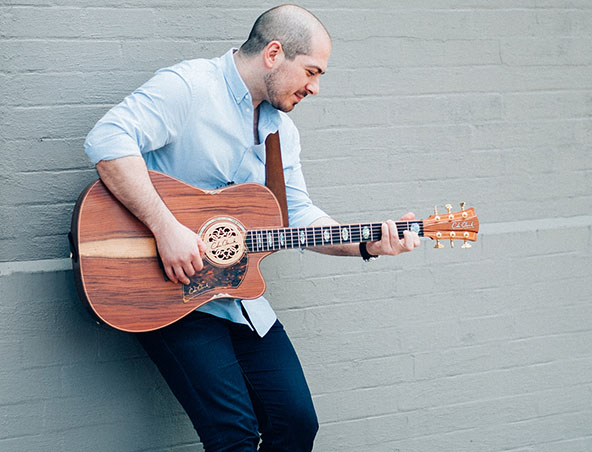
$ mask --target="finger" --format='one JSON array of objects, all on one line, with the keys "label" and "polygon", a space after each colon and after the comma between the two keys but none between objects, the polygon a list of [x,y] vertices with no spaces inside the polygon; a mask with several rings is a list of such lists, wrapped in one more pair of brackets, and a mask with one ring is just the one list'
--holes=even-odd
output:
[{"label": "finger", "polygon": [[409,231],[410,243],[411,241],[412,248],[410,249],[413,249],[419,246],[420,244],[420,242],[418,234],[415,232]]},{"label": "finger", "polygon": [[391,250],[390,254],[396,255],[405,250],[404,234],[402,239],[400,237],[396,223],[392,220],[388,220],[389,227],[390,233],[390,242]]},{"label": "finger", "polygon": [[183,268],[179,265],[178,265],[173,268],[177,279],[177,282],[180,282],[184,284],[189,284],[190,282],[189,278],[185,275]]},{"label": "finger", "polygon": [[406,221],[410,221],[415,219],[415,215],[413,212],[409,212],[402,216],[400,220]]},{"label": "finger", "polygon": [[165,272],[170,281],[176,284],[178,283],[178,280],[175,274],[175,272],[172,266],[165,266]]},{"label": "finger", "polygon": [[411,232],[406,230],[403,233],[404,237],[403,242],[403,250],[406,251],[410,251],[414,249],[414,239]]},{"label": "finger", "polygon": [[391,245],[390,228],[387,221],[386,223],[382,223],[381,228],[381,237],[380,241],[382,246],[381,245],[382,250],[391,248]]},{"label": "finger", "polygon": [[396,223],[392,220],[388,220],[387,223],[389,230],[389,241],[390,253],[388,254],[399,253],[398,249],[400,248],[400,241]]},{"label": "finger", "polygon": [[193,260],[192,260],[183,264],[182,269],[183,267],[184,274],[188,277],[195,275],[196,271],[193,264]]},{"label": "finger", "polygon": [[193,269],[197,272],[202,270],[204,265],[203,266],[203,261],[202,256],[205,256],[205,251],[203,255],[200,249],[200,255],[195,255],[191,262]]},{"label": "finger", "polygon": [[205,242],[199,237],[197,237],[197,243],[199,254],[202,260],[205,256],[206,250],[207,250],[207,246]]}]

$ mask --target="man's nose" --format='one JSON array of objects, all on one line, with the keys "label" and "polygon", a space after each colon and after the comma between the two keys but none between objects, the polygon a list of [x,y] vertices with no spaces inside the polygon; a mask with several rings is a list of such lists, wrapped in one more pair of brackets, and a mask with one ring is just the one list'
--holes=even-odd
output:
[{"label": "man's nose", "polygon": [[314,80],[310,81],[306,86],[306,90],[308,94],[312,95],[316,95],[319,93],[320,89],[320,82],[318,78],[314,78]]}]

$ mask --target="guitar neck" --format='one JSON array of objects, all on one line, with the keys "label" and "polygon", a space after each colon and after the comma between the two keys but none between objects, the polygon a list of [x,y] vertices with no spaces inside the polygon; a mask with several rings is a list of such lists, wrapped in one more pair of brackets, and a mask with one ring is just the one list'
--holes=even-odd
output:
[{"label": "guitar neck", "polygon": [[[309,248],[323,246],[330,246],[375,241],[380,240],[382,223],[362,223],[360,224],[338,225],[295,228],[257,229],[246,232],[246,244],[248,252],[265,252],[297,248]],[[423,220],[418,221],[402,221],[396,222],[399,238],[403,238],[403,231],[408,230],[417,232],[420,237],[424,235]]]}]

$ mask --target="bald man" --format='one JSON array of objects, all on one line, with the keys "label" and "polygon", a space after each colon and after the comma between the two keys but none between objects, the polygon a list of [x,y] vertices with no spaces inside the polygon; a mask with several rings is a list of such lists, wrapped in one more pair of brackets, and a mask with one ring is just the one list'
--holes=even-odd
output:
[{"label": "bald man", "polygon": [[[232,49],[219,58],[189,60],[158,71],[151,79],[114,107],[99,121],[87,137],[85,149],[108,188],[154,235],[164,268],[172,284],[189,284],[189,277],[202,270],[205,245],[197,233],[180,224],[163,202],[150,182],[147,169],[161,171],[200,188],[215,189],[229,184],[265,181],[265,138],[279,130],[290,226],[297,227],[338,224],[310,201],[299,161],[300,147],[298,130],[286,114],[307,96],[319,94],[319,79],[326,71],[332,45],[330,36],[320,21],[308,11],[295,5],[284,5],[265,12],[256,21],[246,42],[238,49]],[[311,451],[318,424],[310,393],[294,349],[268,301],[262,297],[255,300],[219,299],[210,302],[175,324],[153,332],[137,334],[138,338],[189,416],[206,451]],[[381,240],[364,245],[345,245],[320,250],[328,254],[369,257],[397,254],[414,249],[419,243],[418,234],[408,231],[400,241],[393,221],[383,223]],[[414,219],[410,212],[403,219]]]}]

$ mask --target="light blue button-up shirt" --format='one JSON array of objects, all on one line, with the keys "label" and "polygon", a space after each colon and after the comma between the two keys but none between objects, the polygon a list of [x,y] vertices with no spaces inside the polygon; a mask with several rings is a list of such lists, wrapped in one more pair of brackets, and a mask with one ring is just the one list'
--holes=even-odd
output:
[{"label": "light blue button-up shirt", "polygon": [[[110,110],[94,127],[86,139],[85,150],[93,163],[133,155],[142,155],[149,169],[160,171],[200,188],[213,189],[232,183],[256,182],[263,184],[265,180],[265,144],[255,144],[253,129],[253,106],[248,89],[237,71],[233,56],[234,48],[220,58],[189,60],[158,71],[155,76]],[[300,143],[298,131],[288,116],[265,102],[260,105],[258,126],[259,142],[264,143],[267,136],[279,129],[290,226],[307,226],[326,214],[312,203],[307,192],[300,162]],[[261,297],[254,300],[223,299],[211,301],[198,310],[251,326],[263,337],[276,320],[276,315],[266,299]],[[244,316],[241,304],[248,315],[248,319]]]}]

